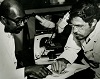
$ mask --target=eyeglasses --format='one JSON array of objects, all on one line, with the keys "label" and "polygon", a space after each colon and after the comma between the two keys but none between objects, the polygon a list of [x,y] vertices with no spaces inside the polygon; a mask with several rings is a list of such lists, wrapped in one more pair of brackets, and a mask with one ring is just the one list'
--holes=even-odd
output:
[{"label": "eyeglasses", "polygon": [[84,25],[79,25],[69,24],[72,28],[76,28],[80,30],[83,30],[84,29]]},{"label": "eyeglasses", "polygon": [[22,18],[16,18],[16,20],[12,19],[12,18],[5,16],[4,17],[14,22],[15,24],[16,22],[16,26],[20,26],[27,22],[28,16],[26,15]]}]

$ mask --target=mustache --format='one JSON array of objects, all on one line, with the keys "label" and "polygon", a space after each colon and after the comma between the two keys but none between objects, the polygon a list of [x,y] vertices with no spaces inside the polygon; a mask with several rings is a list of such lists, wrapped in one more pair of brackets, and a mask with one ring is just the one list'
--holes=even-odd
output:
[{"label": "mustache", "polygon": [[83,37],[84,36],[75,32],[74,34],[75,36],[79,36]]},{"label": "mustache", "polygon": [[21,30],[25,27],[23,26],[19,27],[18,27],[14,30]]},{"label": "mustache", "polygon": [[[18,34],[24,27],[25,26],[21,27],[17,27],[12,30],[11,33],[17,33]],[[19,31],[19,32],[16,31],[20,30]]]}]

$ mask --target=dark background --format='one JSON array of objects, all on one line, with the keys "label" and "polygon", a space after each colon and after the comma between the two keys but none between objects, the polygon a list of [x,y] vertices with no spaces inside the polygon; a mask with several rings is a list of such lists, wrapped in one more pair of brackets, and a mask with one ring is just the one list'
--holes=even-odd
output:
[{"label": "dark background", "polygon": [[65,3],[63,4],[59,4],[61,5],[57,4],[53,5],[50,3],[50,0],[16,0],[18,1],[22,4],[25,10],[32,9],[45,8],[51,7],[60,6],[70,5],[74,4],[77,0],[65,0]]}]

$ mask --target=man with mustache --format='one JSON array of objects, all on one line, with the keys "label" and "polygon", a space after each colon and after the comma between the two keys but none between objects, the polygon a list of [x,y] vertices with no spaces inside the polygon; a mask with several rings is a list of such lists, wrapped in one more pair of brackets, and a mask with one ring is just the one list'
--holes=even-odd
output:
[{"label": "man with mustache", "polygon": [[[15,0],[3,0],[5,1],[1,2],[0,9],[0,22],[1,20],[0,25],[0,79],[26,79],[26,77],[24,76],[36,74],[33,76],[38,79],[38,78],[42,78],[47,76],[48,74],[52,74],[51,73],[48,69],[43,66],[41,66],[35,65],[34,61],[34,57],[33,54],[28,46],[28,41],[23,41],[26,39],[23,39],[25,35],[23,33],[24,30],[22,30],[27,26],[25,18],[25,13],[21,5]],[[15,57],[16,55],[16,59]]]},{"label": "man with mustache", "polygon": [[[90,67],[90,72],[84,73],[80,76],[80,75],[72,77],[71,78],[71,79],[75,78],[73,79],[99,79],[100,77],[100,11],[97,5],[91,1],[87,0],[88,1],[83,0],[78,2],[74,5],[72,7],[70,11],[70,16],[68,22],[68,23],[72,28],[71,34],[70,35],[64,48],[64,50],[62,54],[57,58],[56,62],[55,62],[51,65],[51,69],[55,72],[60,73],[64,72],[63,71],[67,66],[67,64],[71,64],[75,62],[75,61],[78,57],[82,57],[81,63],[85,65]],[[78,52],[81,51],[80,53],[81,53],[81,56],[78,55]],[[91,70],[94,73],[96,74],[91,74]],[[82,51],[80,50],[84,50]]]}]

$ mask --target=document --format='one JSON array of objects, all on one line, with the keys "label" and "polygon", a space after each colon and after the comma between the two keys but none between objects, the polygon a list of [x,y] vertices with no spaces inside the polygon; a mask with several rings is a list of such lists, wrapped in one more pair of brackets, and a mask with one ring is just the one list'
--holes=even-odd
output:
[{"label": "document", "polygon": [[[60,74],[53,72],[53,74],[51,75],[49,75],[45,78],[42,79],[64,79],[74,74],[75,73],[88,68],[89,66],[84,65],[80,64],[79,64],[74,63],[70,65],[62,72],[64,73]],[[48,68],[49,69],[51,70],[51,65],[49,65]]]}]

